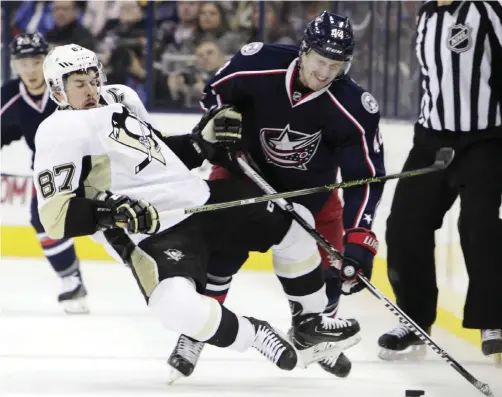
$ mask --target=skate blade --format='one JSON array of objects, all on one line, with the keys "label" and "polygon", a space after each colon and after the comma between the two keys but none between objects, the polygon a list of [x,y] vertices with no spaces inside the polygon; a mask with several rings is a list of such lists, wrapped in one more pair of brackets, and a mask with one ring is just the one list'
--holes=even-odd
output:
[{"label": "skate blade", "polygon": [[495,367],[500,368],[502,368],[502,353],[498,353],[493,355],[493,359]]},{"label": "skate blade", "polygon": [[306,349],[298,350],[299,365],[305,368],[312,364],[323,360],[337,357],[345,350],[358,344],[361,340],[361,336],[359,333],[339,342],[327,342],[318,344]]},{"label": "skate blade", "polygon": [[401,351],[396,351],[388,349],[382,348],[378,355],[379,358],[386,361],[422,361],[425,357],[427,352],[425,344],[420,346],[413,346]]},{"label": "skate blade", "polygon": [[184,378],[186,378],[186,376],[176,369],[172,367],[170,367],[167,384],[170,385],[171,385],[178,380]]},{"label": "skate blade", "polygon": [[71,315],[76,315],[89,314],[90,312],[86,301],[85,298],[77,298],[79,299],[68,300],[60,302],[60,304],[63,308],[66,314]]}]

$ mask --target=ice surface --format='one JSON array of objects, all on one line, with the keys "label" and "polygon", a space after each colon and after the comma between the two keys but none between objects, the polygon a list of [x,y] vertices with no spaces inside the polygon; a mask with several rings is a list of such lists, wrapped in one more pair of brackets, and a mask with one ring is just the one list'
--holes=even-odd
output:
[{"label": "ice surface", "polygon": [[[0,397],[48,396],[139,397],[167,396],[180,397],[263,396],[404,397],[407,389],[425,390],[425,397],[439,396],[474,397],[482,395],[430,350],[424,362],[384,362],[377,358],[378,348],[376,341],[381,334],[396,325],[395,317],[367,292],[342,299],[341,316],[355,317],[361,322],[363,341],[346,353],[353,362],[352,374],[346,379],[337,379],[321,370],[318,366],[286,372],[276,368],[252,349],[244,354],[207,346],[205,350],[193,376],[168,387],[166,380],[168,370],[165,362],[177,338],[175,334],[165,330],[148,310],[129,270],[122,265],[111,263],[86,262],[81,267],[89,293],[89,303],[92,314],[88,316],[66,316],[55,301],[61,283],[44,260],[1,259],[0,266]],[[271,273],[243,272],[236,277],[227,302],[229,308],[240,314],[261,317],[287,331],[289,321],[289,308],[277,279]],[[496,368],[474,347],[435,327],[432,334],[436,341],[477,377],[490,384],[496,395],[502,396],[502,370]]]}]

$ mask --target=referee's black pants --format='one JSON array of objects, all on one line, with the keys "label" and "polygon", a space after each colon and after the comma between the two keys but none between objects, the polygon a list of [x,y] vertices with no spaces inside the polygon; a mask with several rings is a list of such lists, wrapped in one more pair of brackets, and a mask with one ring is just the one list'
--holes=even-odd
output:
[{"label": "referee's black pants", "polygon": [[502,139],[473,140],[468,136],[460,139],[452,133],[432,133],[416,125],[414,144],[405,163],[403,170],[425,167],[432,163],[439,147],[450,146],[456,150],[456,158],[447,170],[401,180],[398,182],[387,222],[386,239],[388,250],[388,276],[400,307],[422,328],[428,328],[435,322],[438,293],[436,280],[434,251],[435,247],[434,232],[441,227],[445,213],[449,210],[456,198],[460,196],[460,215],[458,225],[462,248],[469,278],[469,283],[464,312],[463,327],[477,329],[502,329],[502,221],[501,217],[502,181]]}]

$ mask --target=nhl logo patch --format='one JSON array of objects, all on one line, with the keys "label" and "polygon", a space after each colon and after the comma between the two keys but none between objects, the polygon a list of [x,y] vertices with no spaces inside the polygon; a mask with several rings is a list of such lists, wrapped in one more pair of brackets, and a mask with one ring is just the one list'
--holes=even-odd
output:
[{"label": "nhl logo patch", "polygon": [[242,55],[247,56],[253,55],[260,51],[263,46],[263,42],[253,42],[243,46],[240,51]]},{"label": "nhl logo patch", "polygon": [[364,92],[362,95],[361,100],[363,107],[369,112],[367,113],[373,114],[377,113],[379,110],[379,106],[377,100],[368,92]]},{"label": "nhl logo patch", "polygon": [[450,27],[447,42],[447,47],[452,51],[456,53],[460,53],[468,51],[472,45],[472,29],[470,26],[462,24],[457,24]]}]

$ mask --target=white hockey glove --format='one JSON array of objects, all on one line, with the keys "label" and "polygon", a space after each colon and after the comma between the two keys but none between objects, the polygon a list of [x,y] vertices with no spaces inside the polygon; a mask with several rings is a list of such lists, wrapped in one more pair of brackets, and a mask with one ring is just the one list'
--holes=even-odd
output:
[{"label": "white hockey glove", "polygon": [[142,200],[133,200],[126,196],[114,194],[110,192],[104,192],[96,198],[104,203],[103,207],[98,209],[98,225],[100,229],[107,229],[119,227],[125,228],[131,233],[155,234],[159,230],[160,226],[159,218],[157,210],[149,203]]}]

